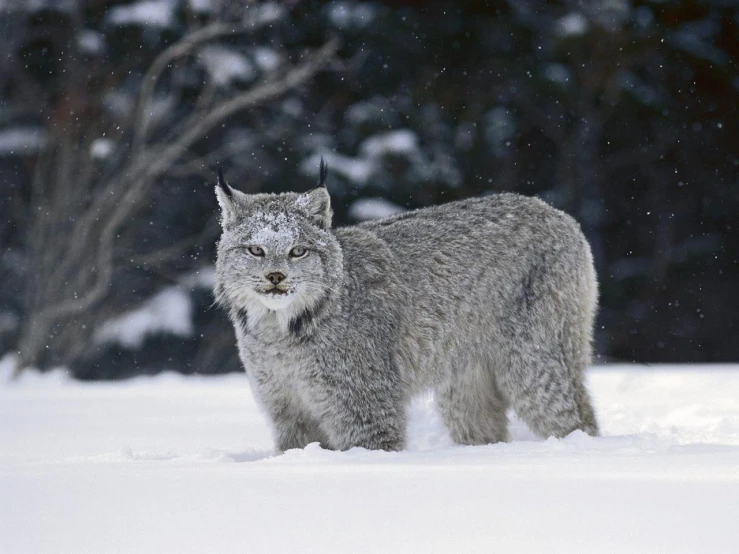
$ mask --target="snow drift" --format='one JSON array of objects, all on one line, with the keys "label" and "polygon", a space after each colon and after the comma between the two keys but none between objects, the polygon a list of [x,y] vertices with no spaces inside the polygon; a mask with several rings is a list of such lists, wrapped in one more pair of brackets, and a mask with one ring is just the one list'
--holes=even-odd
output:
[{"label": "snow drift", "polygon": [[737,552],[739,528],[739,366],[652,367],[610,366],[593,368],[588,378],[604,436],[595,439],[578,432],[564,439],[537,440],[521,423],[513,421],[511,443],[474,447],[452,445],[429,395],[413,403],[408,451],[399,453],[365,451],[329,452],[316,445],[274,456],[268,427],[241,374],[209,378],[168,374],[118,383],[77,383],[58,372],[44,376],[28,372],[20,381],[0,384],[0,551],[31,553],[62,552],[492,552]]}]

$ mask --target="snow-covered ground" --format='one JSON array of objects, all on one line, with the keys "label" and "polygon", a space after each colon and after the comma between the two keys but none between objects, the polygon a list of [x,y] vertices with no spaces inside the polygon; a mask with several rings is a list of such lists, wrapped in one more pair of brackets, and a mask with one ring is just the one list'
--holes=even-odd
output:
[{"label": "snow-covered ground", "polygon": [[428,396],[417,400],[412,408],[409,450],[401,453],[371,452],[357,449],[342,453],[321,450],[317,445],[275,457],[266,422],[241,375],[212,378],[166,375],[117,383],[76,384],[59,373],[41,377],[30,372],[15,383],[0,383],[0,553],[27,553],[342,552],[598,552],[701,552],[720,553],[739,552],[739,366],[697,366],[675,367],[606,366],[593,368],[588,376],[604,437],[594,439],[577,432],[562,440],[537,440],[520,423],[513,421],[513,441],[507,444],[471,447],[453,446]]}]

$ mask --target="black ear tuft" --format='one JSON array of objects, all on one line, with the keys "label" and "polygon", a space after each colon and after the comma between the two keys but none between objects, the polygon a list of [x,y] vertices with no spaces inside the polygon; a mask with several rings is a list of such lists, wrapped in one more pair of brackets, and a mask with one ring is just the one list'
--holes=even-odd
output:
[{"label": "black ear tuft", "polygon": [[319,169],[319,178],[318,187],[324,187],[326,186],[325,182],[327,177],[328,171],[327,165],[322,157],[321,157]]},{"label": "black ear tuft", "polygon": [[223,175],[222,165],[218,164],[217,169],[218,181],[218,185],[221,189],[227,196],[229,198],[233,198],[233,191],[230,186],[226,182]]}]

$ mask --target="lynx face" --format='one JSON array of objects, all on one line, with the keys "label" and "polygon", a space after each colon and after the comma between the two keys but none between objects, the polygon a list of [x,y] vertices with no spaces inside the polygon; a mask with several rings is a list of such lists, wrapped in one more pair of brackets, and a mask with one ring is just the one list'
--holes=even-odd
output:
[{"label": "lynx face", "polygon": [[290,317],[310,309],[330,291],[335,274],[341,270],[340,248],[334,237],[328,231],[331,220],[330,200],[325,187],[303,194],[289,193],[277,195],[269,194],[247,195],[230,188],[216,190],[221,205],[223,232],[218,248],[216,295],[220,301],[238,308],[243,308],[256,315],[265,311],[281,312]]}]

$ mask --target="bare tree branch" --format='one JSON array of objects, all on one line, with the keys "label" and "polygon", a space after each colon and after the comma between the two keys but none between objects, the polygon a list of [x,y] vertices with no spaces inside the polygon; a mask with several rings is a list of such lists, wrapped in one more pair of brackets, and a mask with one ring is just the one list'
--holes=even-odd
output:
[{"label": "bare tree branch", "polygon": [[153,62],[144,76],[143,81],[136,104],[136,111],[133,119],[134,125],[134,135],[132,151],[135,156],[141,149],[146,139],[148,128],[149,118],[147,113],[158,79],[167,67],[178,58],[188,55],[199,45],[219,37],[248,30],[244,27],[236,27],[231,24],[216,22],[187,35],[182,39],[162,52]]},{"label": "bare tree branch", "polygon": [[253,16],[253,12],[247,12],[246,20],[239,24],[216,22],[208,25],[197,31],[188,34],[179,41],[162,52],[153,62],[146,73],[137,99],[134,118],[134,135],[132,147],[132,151],[135,156],[145,144],[148,131],[149,117],[147,111],[153,97],[156,85],[161,75],[171,63],[177,59],[190,55],[196,48],[202,44],[224,36],[231,36],[254,31],[264,25],[268,24],[269,20],[260,20]]},{"label": "bare tree branch", "polygon": [[153,266],[161,263],[165,261],[170,261],[179,257],[189,249],[202,243],[206,240],[211,240],[218,235],[220,226],[215,216],[205,227],[202,231],[170,246],[130,258],[130,263],[134,265]]},{"label": "bare tree branch", "polygon": [[[114,188],[126,191],[122,197],[114,199],[114,206],[102,229],[97,247],[94,284],[81,296],[61,302],[42,311],[39,317],[52,319],[83,311],[102,299],[108,290],[113,272],[112,256],[115,237],[123,222],[138,205],[155,179],[170,167],[192,144],[201,139],[213,128],[238,111],[260,104],[300,85],[326,65],[338,48],[338,42],[332,39],[316,52],[308,55],[303,63],[292,68],[276,79],[266,79],[255,87],[219,104],[199,121],[192,121],[176,142],[153,148],[134,158],[113,188],[113,182],[106,189]],[[100,217],[96,209],[87,215],[93,219]],[[112,202],[106,194],[102,199],[102,204]]]}]

